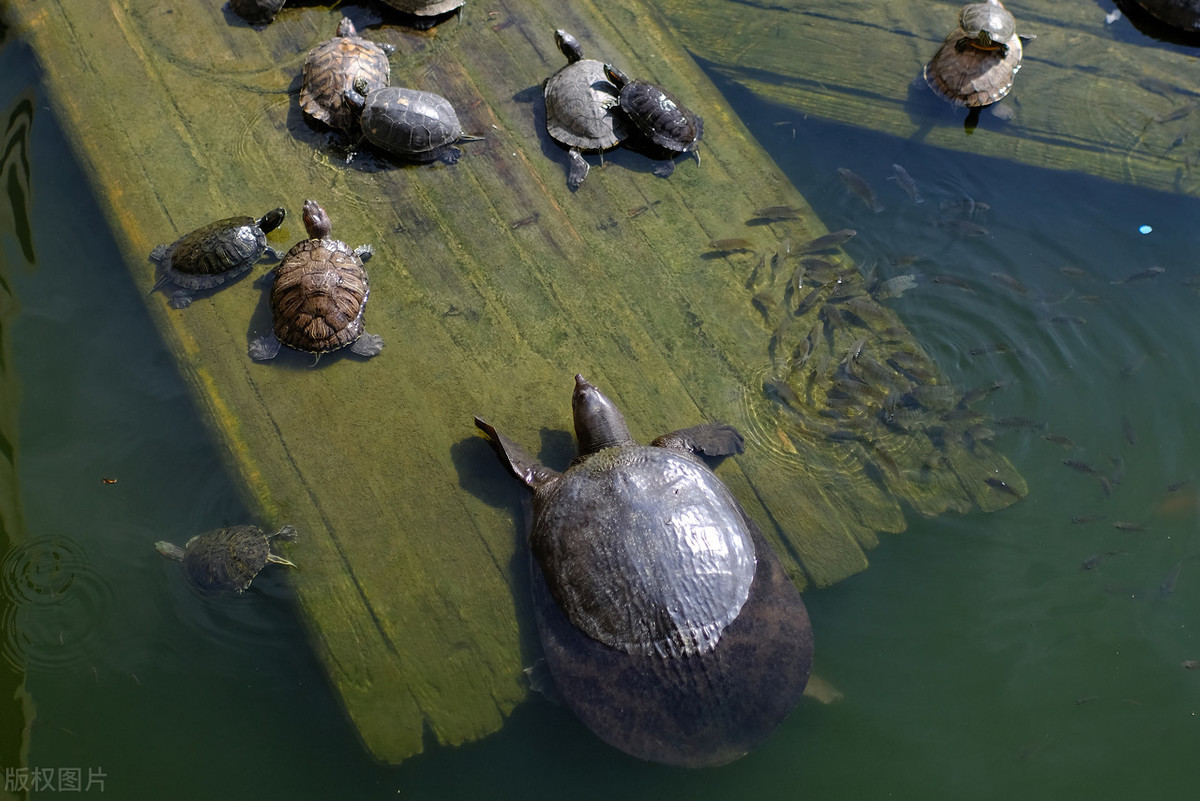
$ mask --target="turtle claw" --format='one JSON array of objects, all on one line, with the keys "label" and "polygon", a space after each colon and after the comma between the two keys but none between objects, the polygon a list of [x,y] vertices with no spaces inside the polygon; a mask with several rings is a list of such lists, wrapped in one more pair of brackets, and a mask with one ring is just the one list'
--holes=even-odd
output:
[{"label": "turtle claw", "polygon": [[714,423],[700,425],[672,432],[656,438],[651,444],[657,447],[680,449],[707,456],[725,456],[739,454],[744,451],[744,437],[732,426]]},{"label": "turtle claw", "polygon": [[269,335],[257,338],[251,342],[248,351],[250,358],[256,361],[265,361],[275,358],[278,354],[282,344],[272,332]]},{"label": "turtle claw", "polygon": [[380,335],[368,333],[363,333],[350,347],[351,352],[364,357],[371,357],[380,353],[384,345],[384,341]]},{"label": "turtle claw", "polygon": [[354,249],[354,254],[359,257],[360,260],[366,262],[374,253],[374,247],[370,244],[363,244]]}]

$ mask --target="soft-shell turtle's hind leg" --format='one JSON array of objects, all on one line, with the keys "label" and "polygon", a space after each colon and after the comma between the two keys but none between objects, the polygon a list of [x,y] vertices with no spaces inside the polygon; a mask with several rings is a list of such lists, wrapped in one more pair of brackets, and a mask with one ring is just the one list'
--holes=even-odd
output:
[{"label": "soft-shell turtle's hind leg", "polygon": [[558,478],[561,474],[539,463],[519,445],[500,433],[491,425],[479,417],[475,417],[475,425],[487,435],[490,443],[501,462],[512,475],[531,489],[535,490],[545,484]]},{"label": "soft-shell turtle's hind leg", "polygon": [[729,425],[713,423],[700,425],[668,433],[659,437],[652,441],[651,446],[687,451],[708,456],[727,456],[744,452],[744,439],[737,429]]}]

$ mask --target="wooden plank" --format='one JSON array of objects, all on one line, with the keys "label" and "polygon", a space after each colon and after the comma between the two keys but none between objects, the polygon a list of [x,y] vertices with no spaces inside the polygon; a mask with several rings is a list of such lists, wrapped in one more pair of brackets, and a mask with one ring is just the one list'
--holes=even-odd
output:
[{"label": "wooden plank", "polygon": [[[522,696],[523,582],[518,486],[498,498],[490,487],[501,470],[470,422],[482,413],[513,438],[536,448],[544,430],[568,432],[571,375],[582,371],[619,402],[640,439],[712,418],[729,421],[747,433],[747,453],[720,466],[721,474],[774,541],[797,584],[829,584],[862,569],[878,532],[903,529],[902,499],[924,513],[1005,506],[1016,498],[987,488],[985,477],[998,474],[1021,494],[1025,488],[1010,464],[969,431],[976,423],[899,321],[841,256],[808,277],[802,306],[787,247],[825,233],[799,194],[765,156],[671,33],[636,1],[491,3],[423,35],[388,24],[366,34],[395,45],[393,83],[437,91],[453,100],[468,131],[484,134],[453,167],[398,167],[361,153],[349,164],[327,134],[306,126],[294,101],[303,55],[349,12],[362,32],[373,19],[362,9],[289,8],[264,31],[229,24],[215,3],[120,0],[82,6],[65,0],[14,2],[19,29],[40,55],[49,93],[140,286],[153,283],[150,249],[212,219],[285,205],[293,214],[271,240],[284,248],[303,236],[296,214],[306,196],[324,203],[339,238],[375,244],[366,326],[388,343],[375,360],[329,355],[315,368],[297,353],[258,365],[246,358],[247,341],[270,327],[264,289],[245,279],[174,312],[155,294],[147,304],[265,523],[292,522],[303,538],[287,552],[300,567],[292,576],[318,652],[371,753],[395,762],[421,750],[426,731],[440,743],[458,744],[495,730]],[[564,62],[552,42],[555,27],[571,29],[590,53],[660,82],[702,109],[707,123],[701,163],[688,159],[664,182],[637,153],[616,151],[574,195],[565,187],[565,157],[544,135],[540,83]],[[880,368],[869,403],[842,404],[843,423],[829,424],[835,384],[866,365],[853,351],[906,365]],[[761,207],[783,204],[797,209],[797,218],[748,226]],[[710,240],[746,237],[751,253],[714,253]],[[909,402],[916,394],[943,391],[949,408]]]},{"label": "wooden plank", "polygon": [[1016,118],[1007,124],[985,118],[974,136],[964,136],[962,121],[967,113],[935,98],[920,79],[922,69],[955,25],[962,2],[947,0],[919,3],[881,3],[876,0],[842,0],[835,4],[815,4],[798,0],[715,0],[701,4],[687,0],[665,0],[655,5],[697,56],[711,62],[712,68],[764,98],[812,116],[889,133],[898,137],[1059,170],[1071,170],[1159,190],[1200,195],[1200,177],[1192,169],[1195,148],[1189,134],[1199,121],[1200,94],[1194,83],[1195,50],[1159,42],[1140,34],[1125,19],[1107,25],[1105,9],[1093,3],[1051,4],[1017,0],[1005,4],[1017,20],[1017,33],[1037,35],[1028,46],[1010,98],[1002,102],[1016,108]]}]

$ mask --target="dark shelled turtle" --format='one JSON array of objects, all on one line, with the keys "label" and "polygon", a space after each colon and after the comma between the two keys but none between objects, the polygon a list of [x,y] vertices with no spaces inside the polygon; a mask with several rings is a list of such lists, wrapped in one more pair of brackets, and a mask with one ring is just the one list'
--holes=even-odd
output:
[{"label": "dark shelled turtle", "polygon": [[150,253],[150,258],[158,263],[161,274],[151,292],[171,282],[179,288],[171,295],[170,304],[173,308],[184,308],[192,303],[194,291],[214,288],[250,270],[265,254],[274,260],[279,260],[279,253],[268,246],[266,234],[279,226],[285,218],[285,209],[276,208],[257,220],[247,216],[229,218],[211,223],[187,234],[169,245],[159,245]]},{"label": "dark shelled turtle", "polygon": [[1135,0],[1136,4],[1149,13],[1156,19],[1169,26],[1185,33],[1200,33],[1200,0]]},{"label": "dark shelled turtle", "polygon": [[418,17],[433,17],[460,9],[465,4],[465,0],[382,0],[383,3],[405,13]]},{"label": "dark shelled turtle", "polygon": [[272,539],[295,540],[295,529],[291,526],[284,526],[273,535],[267,535],[256,525],[237,525],[198,534],[187,541],[183,548],[164,541],[156,542],[156,548],[163,555],[183,562],[189,579],[198,587],[208,590],[231,590],[237,593],[243,593],[266,564],[272,563],[295,567],[293,563],[271,552]]},{"label": "dark shelled turtle", "polygon": [[555,32],[556,44],[569,62],[544,82],[544,92],[547,130],[551,137],[568,148],[569,168],[568,185],[573,191],[579,187],[588,174],[589,166],[580,152],[600,152],[616,146],[630,134],[630,123],[619,111],[619,91],[605,76],[603,63],[584,58],[578,41],[570,34],[560,29]]},{"label": "dark shelled turtle", "polygon": [[271,23],[285,4],[285,0],[229,0],[228,7],[236,14],[251,25],[265,25]]},{"label": "dark shelled turtle", "polygon": [[977,108],[995,103],[1007,95],[1022,61],[1022,43],[1015,31],[1015,20],[997,0],[964,5],[959,14],[959,26],[945,40],[924,70],[925,81],[936,94],[955,105]]},{"label": "dark shelled turtle", "polygon": [[369,282],[362,262],[374,252],[369,244],[352,250],[345,242],[331,239],[331,222],[325,210],[313,200],[306,200],[303,209],[304,222],[309,238],[296,244],[286,255],[275,271],[270,297],[274,333],[254,340],[250,345],[249,354],[254,360],[267,360],[277,356],[281,344],[318,355],[349,346],[351,351],[361,356],[375,356],[383,347],[382,337],[363,332],[363,317],[369,293]]},{"label": "dark shelled turtle", "polygon": [[347,101],[361,109],[360,124],[364,135],[373,145],[394,156],[422,163],[440,160],[449,164],[456,163],[461,156],[461,151],[453,145],[459,142],[476,140],[480,137],[464,135],[454,107],[442,96],[429,92],[399,87],[387,87],[368,92],[363,82],[356,79],[354,90],[347,95]]},{"label": "dark shelled turtle", "polygon": [[729,425],[702,425],[660,436],[649,447],[635,443],[617,406],[579,375],[572,402],[580,453],[563,474],[542,465],[484,420],[476,418],[505,467],[533,492],[530,540],[534,605],[547,665],[563,701],[589,728],[612,745],[640,758],[686,766],[718,765],[741,756],[770,733],[800,700],[813,659],[811,628],[803,602],[765,538],[717,476],[695,454],[728,455],[742,450],[742,437]]},{"label": "dark shelled turtle", "polygon": [[311,117],[332,127],[348,130],[358,122],[358,109],[346,102],[345,95],[353,89],[356,78],[361,78],[369,92],[387,86],[390,78],[390,65],[387,57],[394,49],[393,45],[376,43],[359,36],[353,22],[348,18],[342,18],[334,37],[319,44],[309,52],[303,67],[303,81],[299,99],[302,110]]},{"label": "dark shelled turtle", "polygon": [[622,71],[607,63],[604,68],[605,76],[619,91],[620,107],[638,131],[656,147],[667,161],[655,167],[655,174],[666,177],[674,171],[674,155],[686,152],[694,153],[699,163],[698,145],[702,134],[703,121],[665,89],[644,81],[629,79]]}]

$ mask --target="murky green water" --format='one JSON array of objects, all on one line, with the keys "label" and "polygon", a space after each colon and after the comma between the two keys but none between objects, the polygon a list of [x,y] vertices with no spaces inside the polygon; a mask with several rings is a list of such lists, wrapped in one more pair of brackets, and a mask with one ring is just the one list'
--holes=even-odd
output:
[{"label": "murky green water", "polygon": [[[1029,497],[1001,514],[911,518],[908,532],[884,539],[866,573],[806,597],[817,636],[817,671],[845,695],[838,705],[804,702],[767,744],[725,769],[690,772],[639,763],[604,746],[559,708],[536,696],[516,710],[502,732],[463,748],[430,750],[400,767],[379,767],[364,754],[311,654],[282,577],[265,572],[248,598],[201,596],[153,551],[151,543],[246,519],[246,510],[154,330],[56,125],[35,92],[29,52],[11,43],[0,52],[0,109],[34,99],[29,148],[34,264],[28,265],[10,225],[0,231],[5,277],[20,305],[2,329],[12,351],[4,402],[18,401],[17,453],[25,540],[3,563],[8,581],[0,671],[23,669],[38,712],[29,731],[28,767],[53,770],[39,799],[77,769],[86,793],[119,798],[914,798],[1185,798],[1194,793],[1200,726],[1200,672],[1180,665],[1199,656],[1200,558],[1196,404],[1200,267],[1194,265],[1196,201],[943,151],[820,123],[723,85],[730,101],[830,227],[860,230],[847,251],[888,277],[912,273],[919,285],[892,303],[951,379],[965,387],[1000,385],[979,406],[997,419],[998,442],[1029,481]],[[837,177],[841,165],[871,182],[885,210],[873,214]],[[895,162],[908,168],[926,200],[918,206],[889,177]],[[965,218],[988,231],[972,237],[934,222]],[[1165,268],[1155,277],[1125,281],[1152,266]],[[5,783],[18,781],[11,764],[0,764]],[[5,744],[18,726],[5,719]]]}]

